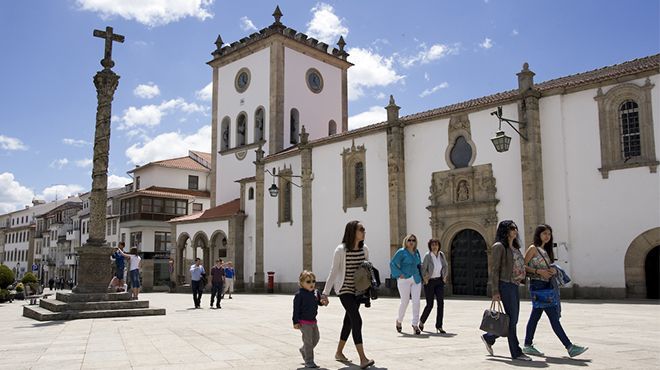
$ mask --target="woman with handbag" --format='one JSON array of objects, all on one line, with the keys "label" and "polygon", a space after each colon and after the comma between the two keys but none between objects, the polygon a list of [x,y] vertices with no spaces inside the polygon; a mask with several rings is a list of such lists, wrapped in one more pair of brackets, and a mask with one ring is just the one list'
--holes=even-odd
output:
[{"label": "woman with handbag", "polygon": [[426,301],[426,305],[421,316],[419,326],[422,331],[426,320],[429,316],[434,306],[434,297],[437,301],[437,312],[435,326],[438,333],[444,334],[446,333],[443,329],[444,299],[444,288],[448,274],[448,266],[444,254],[440,249],[440,241],[437,239],[429,239],[428,244],[429,251],[425,256],[422,265],[422,274]]},{"label": "woman with handbag", "polygon": [[527,324],[525,342],[523,353],[530,355],[543,356],[544,354],[533,346],[533,339],[538,322],[543,312],[548,316],[553,330],[567,350],[570,357],[575,357],[585,352],[588,348],[572,344],[564,331],[559,319],[558,307],[559,297],[551,282],[555,277],[558,271],[550,265],[554,259],[552,247],[553,243],[552,229],[549,225],[541,224],[535,230],[533,243],[527,250],[525,256],[525,269],[530,279],[529,287],[533,305],[529,320]]},{"label": "woman with handbag", "polygon": [[362,321],[359,311],[360,303],[357,298],[355,286],[354,275],[359,266],[365,261],[369,261],[369,250],[364,242],[366,232],[365,228],[358,220],[347,222],[341,244],[335,249],[332,264],[321,298],[321,302],[326,305],[329,303],[328,296],[333,288],[338,296],[345,312],[340,338],[335,355],[335,360],[343,362],[350,362],[342,352],[351,333],[360,359],[360,368],[365,369],[375,364],[374,360],[368,359],[364,353],[362,337]]},{"label": "woman with handbag", "polygon": [[412,327],[415,334],[418,335],[422,333],[419,327],[419,318],[422,276],[421,273],[421,259],[420,254],[417,248],[417,238],[413,233],[404,238],[403,245],[394,255],[390,263],[391,272],[392,278],[397,278],[397,286],[400,296],[400,303],[396,325],[396,329],[400,334],[402,330],[402,323],[408,304],[412,297],[413,308],[412,317]]},{"label": "woman with handbag", "polygon": [[[516,330],[519,316],[520,302],[518,287],[525,279],[524,257],[520,251],[520,243],[518,239],[518,228],[512,220],[505,220],[499,223],[496,234],[496,241],[492,248],[492,266],[490,278],[492,293],[492,301],[501,301],[505,312],[509,317],[508,332],[507,336],[511,358],[515,360],[531,361],[531,358],[525,355],[520,348]],[[487,333],[481,336],[489,354],[493,356],[493,346],[498,336],[491,333]]]}]

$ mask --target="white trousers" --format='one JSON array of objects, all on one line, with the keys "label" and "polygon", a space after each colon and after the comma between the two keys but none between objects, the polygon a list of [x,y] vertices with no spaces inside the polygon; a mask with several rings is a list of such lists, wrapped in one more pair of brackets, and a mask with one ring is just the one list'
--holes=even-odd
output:
[{"label": "white trousers", "polygon": [[400,303],[397,321],[402,323],[409,302],[411,298],[413,307],[412,316],[412,325],[416,327],[419,323],[420,311],[421,283],[415,283],[414,278],[412,277],[406,279],[397,278],[397,285],[400,296]]}]

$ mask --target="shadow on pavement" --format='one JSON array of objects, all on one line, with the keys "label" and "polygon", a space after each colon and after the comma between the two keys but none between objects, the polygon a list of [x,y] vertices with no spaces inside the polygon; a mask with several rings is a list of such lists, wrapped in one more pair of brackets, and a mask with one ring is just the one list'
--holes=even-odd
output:
[{"label": "shadow on pavement", "polygon": [[490,356],[486,360],[517,367],[532,368],[545,368],[550,366],[544,361],[539,361],[535,360],[531,361],[527,361],[513,360],[509,357],[501,356]]},{"label": "shadow on pavement", "polygon": [[591,363],[591,359],[578,359],[567,357],[552,357],[546,356],[546,362],[550,364],[557,364],[577,366],[587,366]]}]

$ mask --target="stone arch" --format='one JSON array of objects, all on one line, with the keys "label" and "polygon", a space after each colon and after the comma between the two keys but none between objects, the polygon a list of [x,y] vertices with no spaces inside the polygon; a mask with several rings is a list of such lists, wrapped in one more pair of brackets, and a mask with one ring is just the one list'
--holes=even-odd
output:
[{"label": "stone arch", "polygon": [[629,298],[647,298],[647,288],[645,270],[645,262],[647,254],[654,248],[660,245],[660,227],[656,227],[648,230],[637,236],[630,244],[626,252],[624,260],[624,269],[626,288],[626,296]]},{"label": "stone arch", "polygon": [[208,237],[205,232],[201,231],[197,231],[194,235],[192,239],[192,243],[194,258],[202,258],[202,264],[207,272],[209,271],[212,266],[212,262],[210,260],[209,245],[209,241]]},{"label": "stone arch", "polygon": [[225,261],[228,257],[228,237],[226,233],[222,230],[217,230],[213,232],[210,238],[210,244],[211,254],[214,261],[218,258],[222,258]]},{"label": "stone arch", "polygon": [[189,233],[183,232],[178,236],[176,244],[175,261],[175,281],[177,285],[182,285],[186,283],[187,277],[186,270],[187,272],[185,249],[191,239]]}]

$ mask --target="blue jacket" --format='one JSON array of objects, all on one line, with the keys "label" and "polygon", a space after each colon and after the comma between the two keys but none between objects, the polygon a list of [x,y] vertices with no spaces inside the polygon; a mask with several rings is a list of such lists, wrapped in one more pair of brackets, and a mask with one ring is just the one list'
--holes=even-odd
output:
[{"label": "blue jacket", "polygon": [[298,292],[295,294],[293,302],[293,314],[292,319],[294,324],[298,324],[300,320],[315,321],[320,303],[320,295],[318,290],[310,291],[301,287]]},{"label": "blue jacket", "polygon": [[413,276],[415,283],[421,283],[422,279],[420,273],[421,257],[418,250],[415,250],[414,254],[409,252],[407,249],[402,247],[395,254],[390,262],[391,274],[393,279],[398,279],[401,274],[407,279]]}]

